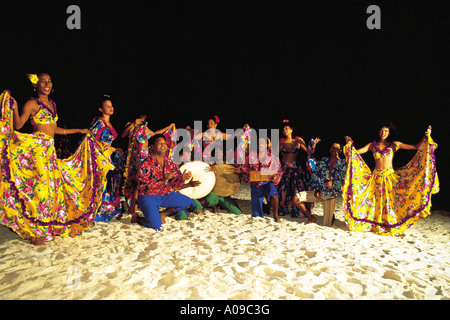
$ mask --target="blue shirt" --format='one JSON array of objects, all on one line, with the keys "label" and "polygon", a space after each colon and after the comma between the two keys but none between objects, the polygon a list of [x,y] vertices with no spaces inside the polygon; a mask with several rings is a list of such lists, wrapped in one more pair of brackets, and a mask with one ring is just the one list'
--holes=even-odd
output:
[{"label": "blue shirt", "polygon": [[[323,157],[320,161],[316,163],[315,168],[312,169],[312,176],[310,182],[310,187],[315,190],[324,191],[325,196],[336,196],[341,194],[341,189],[344,182],[346,173],[347,165],[345,159],[338,159],[333,168],[331,175],[329,173],[330,157]],[[327,181],[327,177],[333,181],[333,187],[328,189],[325,185]]]}]

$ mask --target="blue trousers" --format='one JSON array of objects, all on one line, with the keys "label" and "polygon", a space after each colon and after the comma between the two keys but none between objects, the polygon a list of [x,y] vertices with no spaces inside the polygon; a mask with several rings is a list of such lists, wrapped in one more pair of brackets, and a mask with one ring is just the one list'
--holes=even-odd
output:
[{"label": "blue trousers", "polygon": [[273,183],[269,182],[264,182],[260,187],[256,187],[258,183],[251,183],[251,201],[252,217],[264,217],[263,210],[263,200],[266,196],[270,201],[270,197],[274,195],[278,197],[277,190]]},{"label": "blue trousers", "polygon": [[154,228],[156,230],[161,230],[162,223],[161,222],[161,217],[159,211],[159,207],[172,208],[179,212],[183,211],[187,211],[188,206],[192,211],[195,207],[195,204],[192,199],[180,193],[171,192],[167,195],[138,195],[138,204],[144,214],[145,222],[146,227]]}]

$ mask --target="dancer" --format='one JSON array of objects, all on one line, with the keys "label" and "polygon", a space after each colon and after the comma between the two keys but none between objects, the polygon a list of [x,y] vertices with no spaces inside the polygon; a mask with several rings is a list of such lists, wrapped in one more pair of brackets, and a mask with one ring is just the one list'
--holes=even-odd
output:
[{"label": "dancer", "polygon": [[[96,213],[102,202],[102,194],[106,185],[106,173],[114,168],[88,129],[65,129],[58,127],[56,123],[58,119],[56,104],[49,97],[52,91],[52,81],[48,74],[43,73],[38,75],[31,75],[30,80],[37,93],[37,98],[31,98],[25,103],[20,116],[16,100],[12,98],[9,91],[4,91],[0,97],[2,112],[0,122],[0,144],[2,168],[0,191],[3,197],[0,201],[0,220],[24,239],[28,239],[32,244],[41,245],[58,235],[62,237],[81,235],[93,222]],[[86,137],[73,156],[63,160],[57,159],[54,141],[54,134],[73,134],[76,133],[86,133]],[[12,130],[14,126],[18,131],[26,122],[31,118],[32,134],[27,134]]]},{"label": "dancer", "polygon": [[137,174],[139,163],[148,156],[148,140],[154,135],[163,133],[171,130],[175,130],[175,124],[173,123],[166,127],[155,132],[154,132],[148,128],[148,122],[146,121],[147,115],[142,112],[135,120],[134,122],[130,122],[126,124],[126,128],[121,135],[122,138],[129,137],[127,156],[125,167],[124,178],[123,194],[126,200],[129,205],[129,209],[128,213],[131,214],[131,221],[132,223],[136,222],[137,217],[136,208],[138,194],[136,174]]},{"label": "dancer", "polygon": [[[272,155],[268,146],[271,141],[267,138],[258,138],[258,154],[255,152],[251,152],[247,157],[245,162],[240,169],[243,175],[243,178],[246,183],[251,182],[251,208],[253,217],[264,217],[263,210],[263,200],[265,197],[269,199],[272,209],[274,212],[274,218],[276,222],[281,222],[278,212],[279,204],[279,199],[276,185],[280,182],[282,175],[281,166],[278,157]],[[271,173],[271,181],[250,182],[250,171],[259,171],[264,174]]]},{"label": "dancer", "polygon": [[185,181],[192,177],[191,172],[185,172],[181,173],[178,166],[167,156],[168,147],[165,136],[161,134],[156,134],[149,141],[149,156],[143,161],[139,167],[138,176],[139,188],[138,203],[144,214],[144,218],[137,217],[137,222],[146,227],[150,227],[160,231],[163,223],[165,223],[165,217],[172,211],[159,212],[159,207],[169,208],[174,207],[176,212],[180,213],[184,211],[184,215],[189,215],[185,212],[189,209],[193,210],[195,206],[194,202],[188,197],[179,193],[171,191],[183,186]]},{"label": "dancer", "polygon": [[[347,136],[344,151],[348,165],[346,179],[343,188],[343,203],[345,211],[345,220],[347,225],[352,231],[371,232],[381,235],[396,235],[403,236],[403,232],[414,223],[430,214],[431,202],[431,195],[439,191],[439,184],[434,151],[438,147],[431,137],[431,125],[427,130],[423,139],[415,145],[405,144],[398,141],[390,141],[389,137],[393,127],[389,125],[383,125],[379,131],[379,140],[368,144],[362,148],[355,149],[351,138]],[[412,160],[406,165],[394,171],[393,166],[394,153],[401,149],[410,150],[418,150]],[[371,171],[360,155],[369,151],[371,151],[375,160],[375,169]]]},{"label": "dancer", "polygon": [[[209,119],[207,126],[208,130],[202,133],[196,133],[195,140],[202,140],[203,148],[203,161],[211,165],[211,164],[215,163],[219,164],[224,163],[223,146],[223,141],[226,140],[234,139],[236,135],[231,135],[221,131],[216,128],[220,122],[220,118],[216,115],[215,115]],[[227,158],[233,158],[235,161],[235,155],[233,150],[229,150],[230,154]],[[248,129],[250,125],[246,124],[243,127],[244,131]]]},{"label": "dancer", "polygon": [[[202,139],[203,149],[203,161],[209,164],[213,172],[215,171],[214,166],[216,164],[222,164],[224,159],[223,152],[223,140],[235,139],[235,136],[220,131],[216,128],[220,122],[219,116],[215,115],[209,119],[207,126],[208,130],[202,133],[195,132],[193,136],[191,134],[192,140],[190,145],[192,150],[195,146],[196,141]],[[201,200],[205,207],[211,208],[214,214],[217,212],[219,207],[230,213],[237,215],[241,215],[241,210],[235,201],[229,197],[221,197],[212,192]],[[236,155],[234,150],[228,150],[229,154],[228,158],[233,158],[233,161],[236,161]],[[249,125],[246,124],[243,126],[244,130],[249,129]]]},{"label": "dancer", "polygon": [[121,215],[122,205],[120,201],[120,187],[122,174],[124,153],[121,148],[113,148],[111,145],[118,135],[116,131],[110,122],[110,118],[114,113],[114,108],[110,96],[104,95],[101,101],[101,106],[99,109],[102,115],[93,119],[90,130],[96,139],[98,141],[104,145],[105,155],[109,154],[111,161],[114,165],[115,169],[108,172],[107,179],[107,186],[103,194],[103,202],[96,215],[95,221],[109,222]]},{"label": "dancer", "polygon": [[[218,163],[223,163],[223,140],[227,140],[233,137],[217,129],[217,126],[220,121],[219,116],[215,115],[209,119],[207,125],[208,130],[201,134],[203,147],[203,161],[209,164]],[[219,160],[214,162],[214,159]]]},{"label": "dancer", "polygon": [[306,215],[310,220],[314,222],[316,218],[312,216],[307,206],[302,202],[294,202],[294,196],[298,193],[307,189],[307,184],[305,175],[301,167],[296,165],[296,159],[300,149],[309,152],[303,139],[293,134],[294,127],[289,120],[284,120],[282,124],[284,137],[280,139],[281,169],[283,173],[282,179],[278,185],[277,189],[280,199],[279,211],[280,215],[290,215],[293,217],[303,217]]}]

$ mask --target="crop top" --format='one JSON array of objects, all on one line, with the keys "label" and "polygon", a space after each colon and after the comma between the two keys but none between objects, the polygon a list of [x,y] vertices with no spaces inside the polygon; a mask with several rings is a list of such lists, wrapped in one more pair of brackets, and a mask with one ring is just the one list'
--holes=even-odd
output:
[{"label": "crop top", "polygon": [[374,159],[389,158],[393,159],[394,151],[391,144],[383,150],[380,150],[377,145],[376,141],[372,141],[374,142],[372,144],[376,151],[373,153]]},{"label": "crop top", "polygon": [[299,137],[296,137],[293,142],[293,146],[290,146],[292,147],[288,149],[285,145],[284,143],[285,139],[283,138],[280,139],[280,151],[282,155],[287,154],[296,154],[299,152],[300,148],[298,145],[299,139]]},{"label": "crop top", "polygon": [[52,105],[53,107],[53,111],[41,101],[33,97],[32,97],[28,100],[35,100],[40,107],[39,111],[33,116],[29,118],[32,125],[33,125],[56,124],[58,117],[55,102],[51,99],[49,99],[49,101]]}]

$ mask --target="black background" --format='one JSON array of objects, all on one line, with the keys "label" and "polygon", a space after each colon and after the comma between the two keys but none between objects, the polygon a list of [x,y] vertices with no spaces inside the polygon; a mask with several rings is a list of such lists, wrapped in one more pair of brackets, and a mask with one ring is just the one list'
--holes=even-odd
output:
[{"label": "black background", "polygon": [[[316,152],[317,158],[326,154],[330,143],[348,134],[359,148],[377,138],[379,121],[390,120],[397,126],[397,140],[414,145],[420,140],[429,124],[433,126],[433,138],[439,145],[436,153],[441,192],[433,196],[433,209],[450,209],[448,182],[448,109],[450,100],[449,37],[450,30],[449,1],[239,1],[121,1],[14,1],[3,1],[1,10],[0,27],[2,37],[0,90],[9,89],[21,106],[34,92],[25,74],[45,72],[51,75],[55,91],[52,97],[58,105],[59,126],[70,128],[88,128],[99,107],[99,101],[103,94],[111,95],[116,110],[111,120],[118,132],[140,112],[147,112],[150,129],[157,130],[173,122],[179,127],[192,126],[195,120],[201,120],[205,130],[207,119],[216,114],[220,117],[219,130],[236,129],[248,122],[253,128],[279,128],[283,118],[294,122],[297,135],[307,140],[317,136],[323,139]],[[366,27],[367,7],[376,3],[381,9],[381,30],[370,30]],[[81,10],[81,30],[69,30],[66,26],[67,6],[77,4]],[[407,164],[415,152],[401,150],[396,154],[395,167]],[[114,144],[125,148],[128,140],[118,138]],[[371,154],[367,154],[363,156],[372,168]],[[75,135],[70,137],[70,143],[80,138]]]}]

